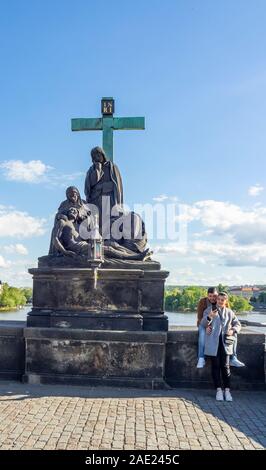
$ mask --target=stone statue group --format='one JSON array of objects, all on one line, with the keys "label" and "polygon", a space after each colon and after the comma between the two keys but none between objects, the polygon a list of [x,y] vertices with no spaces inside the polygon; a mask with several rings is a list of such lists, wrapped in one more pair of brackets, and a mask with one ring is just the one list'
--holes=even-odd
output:
[{"label": "stone statue group", "polygon": [[72,257],[76,259],[83,259],[88,257],[88,245],[92,239],[102,238],[104,258],[131,261],[149,261],[151,253],[147,247],[147,237],[144,223],[140,216],[133,212],[126,212],[123,207],[123,190],[122,179],[118,168],[113,162],[108,161],[103,150],[99,147],[94,147],[91,152],[92,164],[87,173],[85,181],[85,191],[86,200],[82,199],[79,190],[73,186],[68,187],[66,191],[66,199],[60,205],[57,212],[52,232],[49,253],[50,257]]}]

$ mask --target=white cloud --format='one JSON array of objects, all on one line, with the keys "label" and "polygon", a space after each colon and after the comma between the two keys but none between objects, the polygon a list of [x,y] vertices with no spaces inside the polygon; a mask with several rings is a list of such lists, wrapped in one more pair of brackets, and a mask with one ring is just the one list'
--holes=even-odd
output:
[{"label": "white cloud", "polygon": [[195,285],[208,286],[212,285],[214,286],[220,283],[227,285],[234,285],[238,283],[241,284],[243,283],[243,277],[237,274],[229,275],[222,272],[208,272],[208,273],[200,271],[196,273],[192,268],[183,269],[175,270],[170,273],[170,277],[167,281],[168,284],[183,285]]},{"label": "white cloud", "polygon": [[83,177],[84,177],[84,173],[82,172],[74,172],[70,174],[59,174],[53,173],[51,172],[44,182],[46,182],[48,186],[58,186],[62,188],[66,188],[66,186],[72,182],[77,180],[78,178]]},{"label": "white cloud", "polygon": [[56,173],[52,167],[44,163],[40,160],[33,160],[26,162],[21,161],[23,160],[10,160],[4,162],[0,165],[0,169],[2,169],[4,176],[7,180],[12,181],[27,183],[46,183],[49,185],[64,186],[68,183],[75,180],[84,173],[78,172],[74,172],[70,174],[62,174]]},{"label": "white cloud", "polygon": [[10,266],[10,262],[6,260],[5,259],[1,254],[0,256],[0,268],[8,268]]},{"label": "white cloud", "polygon": [[218,266],[237,267],[250,266],[260,268],[266,268],[266,243],[257,243],[250,245],[241,245],[235,242],[229,235],[221,239],[215,240],[207,240],[188,242],[187,246],[180,246],[177,244],[169,243],[162,246],[156,246],[154,249],[155,256],[160,255],[164,257],[164,264],[166,263],[169,256],[172,263],[176,258],[176,263],[180,264],[188,261],[198,264],[209,266]]},{"label": "white cloud", "polygon": [[6,253],[13,254],[27,255],[28,254],[28,250],[27,249],[23,244],[17,243],[18,244],[13,244],[4,246],[4,250]]},{"label": "white cloud", "polygon": [[169,196],[165,194],[161,194],[161,195],[154,197],[153,196],[153,201],[158,202],[164,202],[168,200],[168,201],[177,202],[178,200],[179,199],[175,196]]},{"label": "white cloud", "polygon": [[176,216],[176,221],[180,223],[181,222],[183,222],[188,223],[194,221],[192,220],[197,220],[200,216],[200,210],[197,206],[196,208],[196,203],[194,206],[190,206],[187,204],[183,204],[179,206],[180,212],[178,216]]},{"label": "white cloud", "polygon": [[245,218],[250,215],[248,211],[244,211],[238,206],[229,202],[210,200],[202,200],[204,201],[199,201],[191,205],[185,204],[180,205],[180,214],[176,217],[176,221],[181,222],[179,221],[185,222],[200,221],[205,227],[214,229],[217,228],[227,229],[234,224],[242,223]]},{"label": "white cloud", "polygon": [[253,186],[250,186],[248,190],[248,194],[253,197],[255,197],[259,195],[264,189],[263,185],[257,184]]},{"label": "white cloud", "polygon": [[[211,200],[203,200],[190,205],[186,205],[182,212],[183,221],[191,222],[196,221],[200,222],[206,229],[204,233],[204,237],[213,235],[222,236],[229,234],[240,244],[263,243],[266,239],[266,208],[260,205],[256,205],[251,209],[243,209],[237,205],[227,202]],[[176,220],[180,221],[180,216],[177,216]],[[199,235],[197,230],[197,237]]]},{"label": "white cloud", "polygon": [[32,277],[27,271],[28,267],[24,267],[22,270],[20,266],[18,269],[14,266],[12,268],[8,268],[2,273],[2,282],[7,282],[9,285],[19,287],[28,287],[26,286],[32,287]]},{"label": "white cloud", "polygon": [[28,162],[24,162],[21,160],[11,160],[3,162],[0,167],[4,170],[4,174],[7,180],[16,181],[30,183],[37,183],[41,181],[44,176],[53,168],[46,165],[40,160],[32,160]]},{"label": "white cloud", "polygon": [[[27,286],[32,287],[32,276],[28,272],[29,268],[37,267],[37,259],[29,259],[18,259],[14,261],[5,261],[5,268],[1,272],[0,278],[2,282],[6,282],[10,285],[14,286],[21,287]],[[1,259],[0,261],[0,269],[1,267]]]},{"label": "white cloud", "polygon": [[180,243],[170,243],[162,245],[158,246],[155,246],[153,250],[155,254],[168,254],[168,253],[172,254],[177,253],[175,254],[180,254],[184,255],[186,254],[188,249],[187,245],[184,245]]},{"label": "white cloud", "polygon": [[[181,216],[183,221],[192,222],[197,222],[197,230],[193,235],[193,226],[188,232],[189,238],[183,244],[171,242],[155,247],[154,252],[165,257],[172,255],[172,259],[176,258],[176,262],[189,260],[194,263],[198,264],[217,265],[231,267],[241,267],[245,266],[254,267],[266,267],[266,207],[255,204],[252,208],[246,209],[234,204],[227,202],[211,200],[203,200],[190,205],[186,205]],[[176,220],[181,220],[179,215]]]},{"label": "white cloud", "polygon": [[232,240],[227,238],[222,242],[217,242],[207,241],[197,242],[192,244],[191,251],[195,257],[203,256],[207,263],[212,261],[215,259],[217,263],[227,266],[245,266],[266,267],[266,244],[260,244],[246,245],[245,246],[237,244]]},{"label": "white cloud", "polygon": [[10,237],[27,238],[42,235],[45,231],[44,229],[45,219],[36,218],[31,216],[25,212],[18,211],[15,209],[10,209],[3,206],[0,209],[0,237]]},{"label": "white cloud", "polygon": [[175,268],[171,270],[170,275],[167,282],[171,284],[184,285],[189,285],[193,284],[198,285],[217,285],[221,282],[222,283],[229,284],[237,282],[242,280],[242,276],[237,274],[227,274],[223,272],[217,271],[217,269],[208,269],[208,271],[197,270],[194,266],[189,265],[179,268]]},{"label": "white cloud", "polygon": [[199,263],[204,265],[208,262],[206,262],[206,258],[202,257],[198,257],[197,260]]},{"label": "white cloud", "polygon": [[244,211],[238,206],[234,204],[227,202],[211,200],[205,200],[194,203],[196,204],[188,207],[188,211],[190,215],[191,220],[200,220],[202,224],[206,227],[211,228],[215,228],[219,227],[225,230],[232,226],[232,225],[242,223],[245,216]]}]

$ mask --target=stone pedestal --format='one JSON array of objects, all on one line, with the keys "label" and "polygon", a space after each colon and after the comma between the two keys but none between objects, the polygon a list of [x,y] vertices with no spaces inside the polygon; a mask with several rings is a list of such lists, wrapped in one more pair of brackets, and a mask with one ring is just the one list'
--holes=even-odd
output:
[{"label": "stone pedestal", "polygon": [[92,268],[42,267],[28,270],[33,276],[33,307],[27,318],[27,327],[84,328],[90,330],[104,330],[137,331],[145,330],[156,331],[168,331],[168,320],[164,313],[164,282],[169,273],[158,269],[144,269],[141,262],[141,267],[128,269],[108,268],[97,270],[97,282],[95,287],[95,273]]},{"label": "stone pedestal", "polygon": [[161,332],[149,332],[137,331],[133,332],[111,331],[93,331],[74,329],[50,328],[35,328],[24,329],[26,348],[26,363],[24,381],[37,384],[58,383],[81,385],[105,385],[149,388],[153,389],[160,388],[167,388],[164,378],[165,356],[167,333]]},{"label": "stone pedestal", "polygon": [[65,265],[72,262],[65,259],[45,257],[39,260],[39,268],[28,270],[33,276],[33,307],[27,318],[27,326],[25,330],[26,356],[26,364],[24,380],[33,383],[61,383],[87,385],[103,385],[154,388],[166,388],[164,380],[165,355],[168,325],[168,320],[164,313],[164,285],[168,272],[161,270],[157,262],[141,263],[104,263],[104,267],[97,269],[97,277],[94,269],[89,265],[81,266]]}]

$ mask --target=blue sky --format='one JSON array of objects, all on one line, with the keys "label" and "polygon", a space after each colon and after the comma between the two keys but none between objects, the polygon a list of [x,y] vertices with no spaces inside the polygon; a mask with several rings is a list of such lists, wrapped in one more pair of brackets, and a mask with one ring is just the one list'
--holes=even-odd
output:
[{"label": "blue sky", "polygon": [[0,0],[0,56],[1,63],[0,90],[1,102],[0,127],[0,278],[16,285],[26,285],[32,281],[25,273],[48,248],[53,215],[64,196],[64,188],[71,184],[77,185],[82,192],[85,173],[89,165],[89,148],[101,144],[101,132],[71,133],[70,123],[71,117],[95,117],[100,115],[100,100],[102,96],[115,96],[117,116],[146,116],[146,131],[115,132],[115,160],[122,173],[127,204],[151,203],[160,196],[165,204],[175,198],[186,206],[188,215],[188,248],[186,252],[169,240],[150,240],[163,266],[171,271],[170,283],[214,284],[220,281],[229,284],[266,282],[266,201],[265,179],[266,123],[266,1],[226,0],[222,2],[205,0],[136,0],[132,1],[52,0]]}]

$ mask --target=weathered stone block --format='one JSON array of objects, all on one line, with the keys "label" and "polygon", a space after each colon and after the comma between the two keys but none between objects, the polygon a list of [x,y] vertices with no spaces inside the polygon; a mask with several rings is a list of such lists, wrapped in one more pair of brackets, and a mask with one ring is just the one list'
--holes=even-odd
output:
[{"label": "weathered stone block", "polygon": [[[213,387],[209,359],[203,369],[196,369],[197,359],[198,331],[196,327],[179,327],[178,330],[169,331],[166,350],[166,380],[172,387]],[[239,368],[231,367],[232,379],[232,388],[243,389],[257,389],[264,388],[264,360],[265,334],[243,329],[238,336],[238,346],[237,350],[239,359],[245,363],[247,367]]]},{"label": "weathered stone block", "polygon": [[52,328],[35,328],[25,328],[26,352],[26,359],[25,380],[36,383],[58,383],[99,385],[117,385],[150,388],[165,387],[164,377],[165,349],[167,333],[143,332],[95,331],[79,330],[67,330]]},{"label": "weathered stone block", "polygon": [[25,326],[25,322],[13,322],[1,321],[0,324],[0,379],[21,379],[24,372],[25,362],[25,349],[23,331],[23,327]]}]

